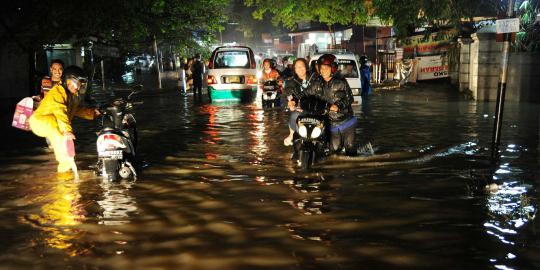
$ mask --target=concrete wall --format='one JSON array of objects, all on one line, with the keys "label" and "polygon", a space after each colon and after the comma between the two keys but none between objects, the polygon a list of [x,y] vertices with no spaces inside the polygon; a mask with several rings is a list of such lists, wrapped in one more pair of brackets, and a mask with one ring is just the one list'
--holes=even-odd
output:
[{"label": "concrete wall", "polygon": [[13,42],[5,42],[0,47],[0,99],[6,99],[24,97],[29,95],[29,82],[30,78],[29,71],[29,55],[23,51]]},{"label": "concrete wall", "polygon": [[519,53],[511,53],[509,59],[509,64],[507,84],[506,100],[527,101],[540,102],[540,84],[539,80],[540,76],[540,52],[523,52]]},{"label": "concrete wall", "polygon": [[458,42],[460,50],[459,61],[460,61],[458,78],[459,90],[461,92],[469,91],[470,73],[470,61],[471,47],[472,39],[466,38],[459,38]]},{"label": "concrete wall", "polygon": [[498,43],[495,41],[496,35],[495,33],[476,33],[471,35],[473,42],[470,48],[470,67],[469,88],[471,91],[474,99],[481,101],[492,101],[496,100],[497,94],[497,87],[499,79],[500,70],[499,67],[502,48],[502,43]]},{"label": "concrete wall", "polygon": [[[476,33],[471,36],[473,42],[468,46],[461,46],[460,71],[460,91],[465,91],[467,87],[472,93],[473,98],[480,101],[495,101],[497,97],[498,87],[500,72],[500,63],[502,55],[503,42],[496,42],[496,33]],[[509,66],[507,82],[507,87],[505,99],[509,101],[540,102],[540,84],[537,82],[540,77],[540,53],[520,52],[521,53],[512,52],[509,57]],[[466,59],[468,54],[471,59]],[[467,64],[469,73],[467,74]],[[466,62],[470,62],[469,66]]]}]

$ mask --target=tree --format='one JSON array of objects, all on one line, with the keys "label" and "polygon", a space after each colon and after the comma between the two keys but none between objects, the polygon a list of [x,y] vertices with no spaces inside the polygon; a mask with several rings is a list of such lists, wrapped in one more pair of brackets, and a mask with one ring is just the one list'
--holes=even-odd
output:
[{"label": "tree", "polygon": [[366,6],[367,1],[349,0],[332,0],[334,1],[312,0],[297,1],[295,0],[277,0],[273,1],[257,0],[245,0],[245,5],[257,7],[253,13],[253,17],[261,20],[266,13],[272,14],[272,21],[275,26],[281,24],[287,28],[292,30],[296,28],[298,22],[304,22],[317,21],[327,25],[332,36],[333,43],[335,43],[333,35],[333,25],[337,24],[346,25],[359,25],[366,22],[369,18]]},{"label": "tree", "polygon": [[519,7],[517,15],[520,17],[521,27],[521,31],[517,33],[516,40],[516,46],[519,51],[540,51],[540,24],[536,21],[537,15],[540,11],[540,0],[527,0],[522,2],[522,3]]},{"label": "tree", "polygon": [[146,44],[149,37],[155,36],[160,40],[183,45],[192,44],[192,40],[207,40],[211,37],[211,33],[221,25],[228,0],[193,0],[189,1],[171,0],[100,0],[88,1],[54,0],[45,1],[35,0],[10,1],[2,7],[0,19],[0,29],[4,28],[4,33],[0,32],[0,41],[4,39],[12,39],[22,46],[28,49],[37,49],[43,45],[76,40],[83,41],[91,37],[96,37],[105,42],[114,42],[124,49],[137,48],[139,44]]},{"label": "tree", "polygon": [[405,36],[411,33],[415,28],[429,26],[433,27],[446,26],[453,26],[459,28],[462,23],[463,19],[469,19],[475,16],[496,16],[501,9],[498,2],[501,1],[485,0],[472,1],[468,0],[442,0],[438,1],[428,0],[373,0],[374,14],[393,25],[397,31],[398,35]]}]

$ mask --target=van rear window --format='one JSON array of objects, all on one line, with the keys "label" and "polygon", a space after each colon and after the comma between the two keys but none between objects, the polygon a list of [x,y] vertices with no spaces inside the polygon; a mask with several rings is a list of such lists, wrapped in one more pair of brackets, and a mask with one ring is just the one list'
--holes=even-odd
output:
[{"label": "van rear window", "polygon": [[214,60],[214,68],[250,68],[249,61],[248,51],[222,51],[216,53]]},{"label": "van rear window", "polygon": [[358,72],[357,71],[357,67],[355,61],[351,60],[338,59],[338,69],[341,74],[344,78],[358,78],[359,76]]}]

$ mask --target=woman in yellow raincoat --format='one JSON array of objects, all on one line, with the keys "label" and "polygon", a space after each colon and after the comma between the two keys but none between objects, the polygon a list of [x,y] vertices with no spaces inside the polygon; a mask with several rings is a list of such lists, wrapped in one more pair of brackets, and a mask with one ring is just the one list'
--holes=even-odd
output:
[{"label": "woman in yellow raincoat", "polygon": [[85,91],[87,80],[82,69],[76,66],[70,66],[64,70],[62,84],[58,84],[53,87],[44,98],[39,106],[33,113],[29,120],[30,127],[36,135],[47,138],[51,142],[58,165],[57,172],[68,172],[71,168],[71,159],[68,155],[65,143],[66,139],[75,139],[71,123],[72,118],[76,116],[90,120],[93,120],[99,113],[97,109],[80,107],[79,91]]}]

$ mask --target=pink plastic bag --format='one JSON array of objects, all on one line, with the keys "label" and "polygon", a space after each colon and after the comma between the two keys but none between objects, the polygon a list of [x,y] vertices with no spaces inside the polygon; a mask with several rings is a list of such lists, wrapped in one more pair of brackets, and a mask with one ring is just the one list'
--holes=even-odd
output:
[{"label": "pink plastic bag", "polygon": [[13,117],[12,126],[26,131],[30,131],[31,129],[29,125],[29,119],[32,114],[34,110],[34,100],[30,97],[28,97],[23,99],[17,104],[15,112]]}]

